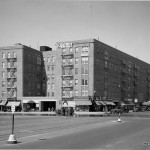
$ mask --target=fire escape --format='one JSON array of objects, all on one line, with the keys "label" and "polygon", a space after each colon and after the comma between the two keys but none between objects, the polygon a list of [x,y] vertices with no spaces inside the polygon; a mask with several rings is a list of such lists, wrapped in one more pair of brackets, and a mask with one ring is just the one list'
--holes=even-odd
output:
[{"label": "fire escape", "polygon": [[73,71],[74,67],[73,62],[74,55],[72,51],[68,53],[67,54],[63,52],[62,55],[62,61],[63,59],[62,66],[62,101],[65,102],[70,101],[68,100],[73,100]]},{"label": "fire escape", "polygon": [[7,68],[6,66],[7,70],[7,99],[10,100],[16,100],[16,95],[17,91],[16,84],[17,79],[16,76],[17,66],[16,68],[15,63],[17,59],[15,55],[13,56],[9,56],[5,59],[7,59]]}]

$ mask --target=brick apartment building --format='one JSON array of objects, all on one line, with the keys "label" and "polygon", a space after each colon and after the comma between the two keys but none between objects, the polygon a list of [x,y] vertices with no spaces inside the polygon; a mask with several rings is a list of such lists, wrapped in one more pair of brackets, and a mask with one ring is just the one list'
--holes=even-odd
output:
[{"label": "brick apartment building", "polygon": [[90,39],[88,40],[84,40],[61,42],[56,43],[56,50],[52,50],[51,48],[45,46],[41,46],[39,51],[20,44],[14,46],[0,47],[0,54],[0,98],[2,101],[0,105],[8,105],[9,102],[16,99],[21,102],[22,107],[26,107],[29,102],[31,107],[35,107],[41,111],[47,111],[52,108],[57,109],[65,105],[76,106],[80,106],[84,109],[91,108],[92,104],[90,99],[96,100],[96,105],[117,105],[121,103],[131,104],[135,102],[141,102],[150,100],[150,65],[140,60],[122,52],[95,39]]}]

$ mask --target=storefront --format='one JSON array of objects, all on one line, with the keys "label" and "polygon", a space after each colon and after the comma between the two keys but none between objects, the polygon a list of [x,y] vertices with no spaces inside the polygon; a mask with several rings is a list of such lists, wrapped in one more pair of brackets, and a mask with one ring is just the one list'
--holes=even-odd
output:
[{"label": "storefront", "polygon": [[2,111],[6,111],[6,106],[7,100],[2,100],[0,103],[0,110]]},{"label": "storefront", "polygon": [[91,101],[87,100],[77,100],[76,102],[75,100],[76,110],[77,111],[89,111],[91,105],[92,105]]},{"label": "storefront", "polygon": [[21,111],[21,102],[19,101],[8,101],[7,105],[6,106],[8,111],[11,111],[11,108],[14,104],[15,108],[15,111]]},{"label": "storefront", "polygon": [[51,99],[47,97],[43,97],[39,98],[40,97],[22,97],[21,100],[22,98],[22,103],[23,111],[55,111],[56,109],[60,109],[61,107],[61,100],[55,99]]}]

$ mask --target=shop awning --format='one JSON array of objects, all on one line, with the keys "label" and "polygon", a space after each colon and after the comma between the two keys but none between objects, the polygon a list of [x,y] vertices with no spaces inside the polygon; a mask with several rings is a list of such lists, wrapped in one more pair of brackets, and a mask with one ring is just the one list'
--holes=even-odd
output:
[{"label": "shop awning", "polygon": [[96,104],[99,105],[105,105],[103,106],[107,105],[102,101],[96,101]]},{"label": "shop awning", "polygon": [[91,101],[86,101],[80,100],[82,101],[75,101],[75,104],[78,105],[92,105]]},{"label": "shop awning", "polygon": [[146,102],[141,103],[144,105],[150,105],[150,101]]},{"label": "shop awning", "polygon": [[115,107],[115,103],[114,103],[110,101],[105,101],[103,102],[107,104],[105,105],[114,105]]},{"label": "shop awning", "polygon": [[102,105],[99,101],[95,101],[96,103],[96,105]]},{"label": "shop awning", "polygon": [[121,106],[125,106],[126,104],[122,102],[121,101]]},{"label": "shop awning", "polygon": [[5,106],[7,102],[6,100],[2,100],[0,104],[0,106]]},{"label": "shop awning", "polygon": [[8,102],[6,106],[10,106],[11,108],[12,105],[19,106],[20,104],[20,102]]},{"label": "shop awning", "polygon": [[136,105],[132,102],[129,102],[125,101],[127,102],[124,101],[125,105]]}]

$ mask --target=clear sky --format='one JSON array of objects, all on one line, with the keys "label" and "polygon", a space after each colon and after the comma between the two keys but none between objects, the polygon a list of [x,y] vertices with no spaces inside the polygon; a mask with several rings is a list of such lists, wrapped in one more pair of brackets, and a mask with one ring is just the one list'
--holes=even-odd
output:
[{"label": "clear sky", "polygon": [[14,44],[19,43],[36,48],[40,46],[46,45],[56,49],[55,44],[57,42],[63,41],[78,40],[93,38],[98,39],[103,42],[133,56],[138,58],[146,62],[150,63],[150,1],[85,1],[87,0],[79,1],[75,1],[71,0],[66,1],[60,0],[17,0],[0,0],[0,46],[5,46]]}]

